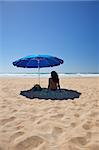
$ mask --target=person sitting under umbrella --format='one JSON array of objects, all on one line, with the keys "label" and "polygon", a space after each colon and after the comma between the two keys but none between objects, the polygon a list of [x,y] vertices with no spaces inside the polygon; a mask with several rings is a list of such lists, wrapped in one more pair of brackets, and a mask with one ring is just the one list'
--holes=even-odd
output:
[{"label": "person sitting under umbrella", "polygon": [[49,78],[49,80],[48,89],[53,90],[57,90],[59,88],[60,90],[59,78],[57,72],[53,71],[51,73],[51,78]]}]

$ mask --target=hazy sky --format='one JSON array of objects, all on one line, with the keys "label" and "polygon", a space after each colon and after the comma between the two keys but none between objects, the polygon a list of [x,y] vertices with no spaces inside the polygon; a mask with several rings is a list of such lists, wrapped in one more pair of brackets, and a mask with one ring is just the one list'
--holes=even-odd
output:
[{"label": "hazy sky", "polygon": [[42,1],[37,1],[39,2],[33,1],[0,1],[0,72],[33,72],[37,69],[28,69],[13,67],[12,62],[22,57],[33,54],[47,54],[61,58],[64,60],[64,64],[60,66],[52,68],[40,69],[44,72],[48,72],[52,70],[56,70],[59,72],[99,72],[99,57],[98,53],[99,47],[99,1],[69,1],[71,2],[65,1],[61,2],[57,1],[46,2]]}]

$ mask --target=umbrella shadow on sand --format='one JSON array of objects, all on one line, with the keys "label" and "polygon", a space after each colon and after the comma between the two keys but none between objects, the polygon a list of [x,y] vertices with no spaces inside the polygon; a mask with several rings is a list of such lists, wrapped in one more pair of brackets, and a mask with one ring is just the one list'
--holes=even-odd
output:
[{"label": "umbrella shadow on sand", "polygon": [[20,92],[20,95],[24,96],[30,99],[34,99],[35,98],[49,100],[47,99],[56,100],[66,100],[70,99],[74,100],[75,98],[79,98],[81,94],[81,93],[74,90],[63,89],[54,91],[49,90],[46,88],[42,88],[42,90],[38,91],[34,91],[33,88],[32,89],[23,91]]}]

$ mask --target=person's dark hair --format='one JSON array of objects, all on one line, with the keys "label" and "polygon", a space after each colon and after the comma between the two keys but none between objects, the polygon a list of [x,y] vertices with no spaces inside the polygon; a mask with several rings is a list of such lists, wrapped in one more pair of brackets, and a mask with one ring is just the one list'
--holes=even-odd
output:
[{"label": "person's dark hair", "polygon": [[58,82],[59,80],[57,72],[53,71],[51,73],[52,80],[55,82]]}]

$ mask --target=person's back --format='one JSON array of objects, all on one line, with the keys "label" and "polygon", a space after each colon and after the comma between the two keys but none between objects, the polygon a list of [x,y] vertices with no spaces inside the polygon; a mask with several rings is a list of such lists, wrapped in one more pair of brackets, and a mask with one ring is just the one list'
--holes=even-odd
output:
[{"label": "person's back", "polygon": [[52,71],[51,74],[51,78],[49,78],[49,83],[48,88],[51,90],[56,90],[58,87],[60,90],[59,79],[57,73],[54,71]]}]

